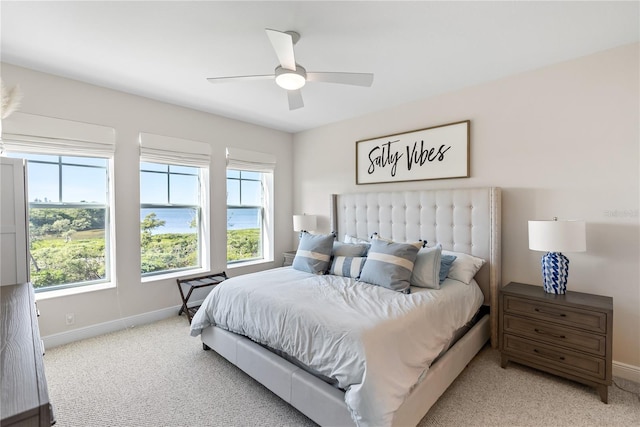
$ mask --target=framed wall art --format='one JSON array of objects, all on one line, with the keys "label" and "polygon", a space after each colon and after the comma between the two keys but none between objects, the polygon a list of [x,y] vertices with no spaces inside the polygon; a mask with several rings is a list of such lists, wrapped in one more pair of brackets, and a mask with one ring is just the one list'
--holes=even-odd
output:
[{"label": "framed wall art", "polygon": [[366,184],[469,177],[469,167],[470,121],[467,120],[408,132],[357,141],[356,146],[356,184]]}]

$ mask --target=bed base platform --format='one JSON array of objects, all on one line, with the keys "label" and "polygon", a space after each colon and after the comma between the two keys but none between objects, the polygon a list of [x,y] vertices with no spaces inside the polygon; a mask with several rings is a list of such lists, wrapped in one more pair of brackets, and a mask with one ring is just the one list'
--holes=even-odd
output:
[{"label": "bed base platform", "polygon": [[[245,337],[214,327],[208,327],[202,331],[201,337],[204,345],[224,357],[315,422],[322,426],[348,426],[354,424],[344,401],[344,391],[334,387]],[[491,337],[489,315],[484,315],[472,328],[432,365],[422,382],[415,387],[394,416],[393,426],[415,426]]]}]

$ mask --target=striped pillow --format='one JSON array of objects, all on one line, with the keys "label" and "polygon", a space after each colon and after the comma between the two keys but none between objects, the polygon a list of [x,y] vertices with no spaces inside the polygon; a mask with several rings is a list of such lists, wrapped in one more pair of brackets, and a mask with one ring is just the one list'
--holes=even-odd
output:
[{"label": "striped pillow", "polygon": [[323,235],[313,235],[305,231],[300,233],[300,242],[292,266],[295,269],[315,274],[324,274],[329,267],[332,249],[335,238],[335,234]]},{"label": "striped pillow", "polygon": [[423,243],[422,241],[412,244],[391,242],[380,239],[373,239],[368,253],[367,260],[360,276],[360,280],[372,284],[380,286],[396,291],[406,293],[410,293],[410,280],[417,254]]},{"label": "striped pillow", "polygon": [[333,275],[353,278],[357,279],[360,275],[366,261],[367,257],[355,257],[335,256],[332,263],[329,273]]}]

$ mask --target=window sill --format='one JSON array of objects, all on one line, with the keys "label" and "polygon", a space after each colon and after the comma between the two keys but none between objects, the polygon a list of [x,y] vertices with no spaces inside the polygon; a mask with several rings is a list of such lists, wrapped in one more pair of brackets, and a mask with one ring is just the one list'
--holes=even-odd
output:
[{"label": "window sill", "polygon": [[231,270],[244,267],[259,265],[273,263],[274,261],[275,260],[259,259],[261,260],[257,260],[238,262],[230,264],[227,264],[227,269]]},{"label": "window sill", "polygon": [[68,288],[49,291],[37,292],[35,294],[36,301],[38,301],[67,296],[103,290],[109,289],[116,288],[116,284],[113,282],[109,282],[92,285],[87,285]]},{"label": "window sill", "polygon": [[165,280],[181,278],[187,276],[196,275],[200,275],[205,274],[210,272],[210,270],[202,268],[185,270],[173,272],[142,277],[141,278],[141,283],[148,283]]}]

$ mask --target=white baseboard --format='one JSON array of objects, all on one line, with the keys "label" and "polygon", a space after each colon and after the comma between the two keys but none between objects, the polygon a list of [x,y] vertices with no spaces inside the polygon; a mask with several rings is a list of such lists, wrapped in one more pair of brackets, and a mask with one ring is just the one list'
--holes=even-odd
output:
[{"label": "white baseboard", "polygon": [[146,324],[165,319],[172,316],[176,316],[181,306],[174,306],[167,308],[102,323],[42,337],[46,349],[55,347],[84,339],[90,338],[108,333],[126,329],[127,328]]},{"label": "white baseboard", "polygon": [[612,364],[612,372],[613,376],[623,378],[640,384],[640,367],[626,364],[624,363],[613,361]]}]

